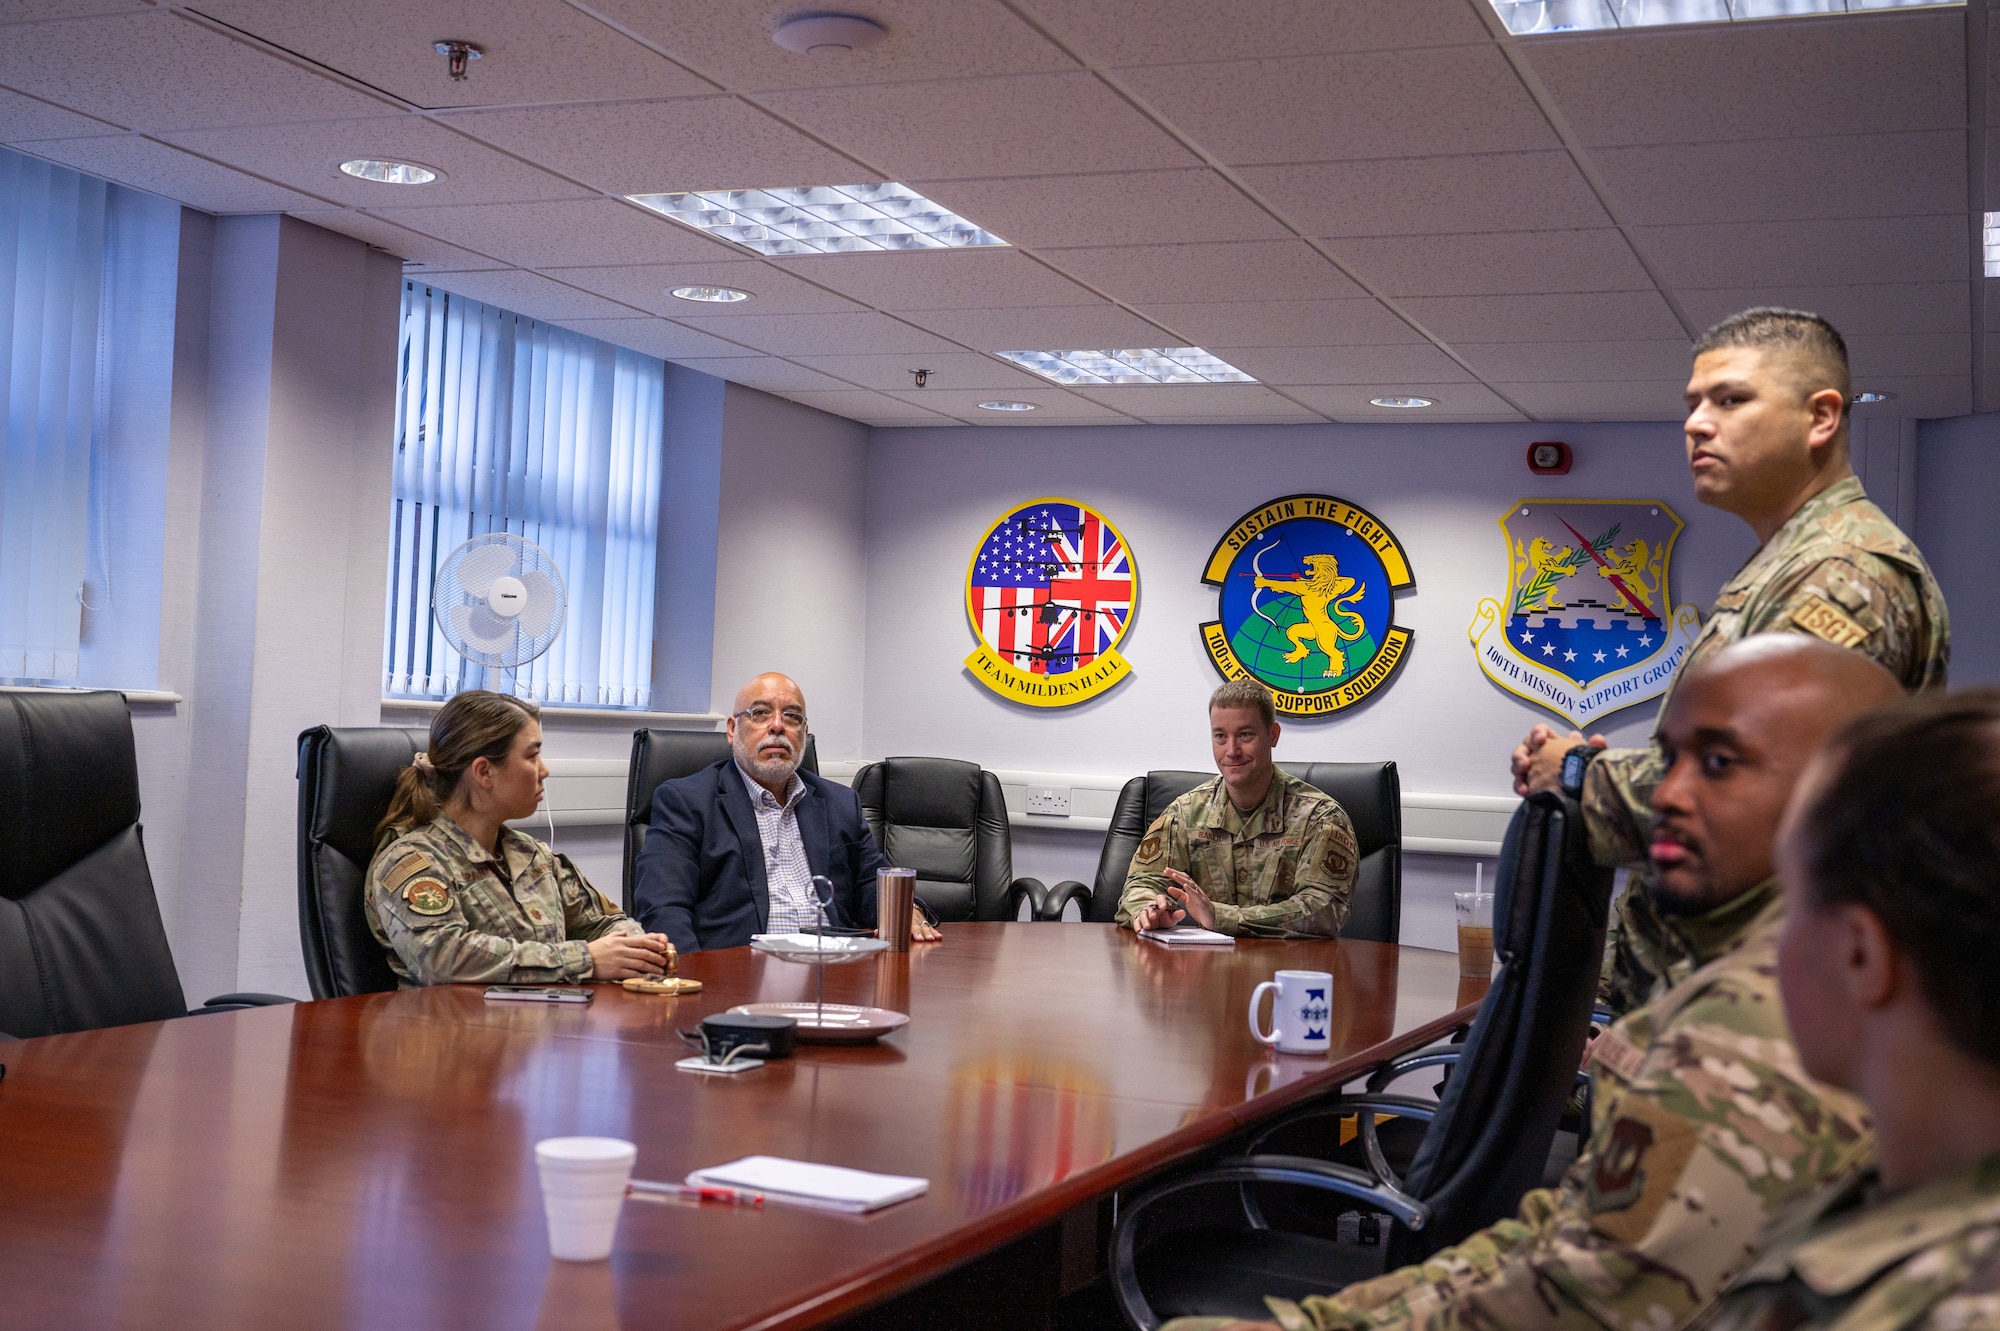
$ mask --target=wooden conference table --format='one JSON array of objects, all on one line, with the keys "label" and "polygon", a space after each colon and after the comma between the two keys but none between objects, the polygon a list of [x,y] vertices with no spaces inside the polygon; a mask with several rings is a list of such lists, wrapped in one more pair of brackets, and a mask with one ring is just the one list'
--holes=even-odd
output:
[{"label": "wooden conference table", "polygon": [[[1038,1268],[1062,1266],[1065,1217],[1087,1216],[1094,1244],[1098,1199],[1464,1021],[1484,982],[1459,983],[1452,954],[1366,943],[1246,941],[1231,949],[1168,949],[1103,925],[954,924],[942,943],[827,971],[826,999],[905,1010],[910,1024],[877,1046],[803,1046],[796,1057],[732,1079],[679,1072],[680,1029],[738,1002],[810,998],[813,970],[740,949],[684,957],[681,974],[706,982],[702,994],[660,999],[600,986],[590,1007],[484,1002],[479,987],[449,987],[214,1015],[0,1045],[0,1324],[12,1326],[249,1327],[790,1327],[838,1320],[1038,1234],[1053,1235]],[[627,1202],[611,1262],[578,1266],[549,1260],[531,1143],[569,1133],[635,1140],[638,1177],[664,1180],[756,1152],[930,1178],[927,1195],[863,1218],[777,1206]],[[1337,978],[1331,1057],[1279,1057],[1250,1040],[1244,1014],[1253,984],[1286,967],[1330,969]]]}]

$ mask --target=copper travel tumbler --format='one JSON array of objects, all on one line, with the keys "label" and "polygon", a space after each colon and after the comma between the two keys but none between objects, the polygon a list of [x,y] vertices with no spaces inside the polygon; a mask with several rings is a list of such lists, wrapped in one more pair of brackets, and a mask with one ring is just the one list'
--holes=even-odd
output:
[{"label": "copper travel tumbler", "polygon": [[889,943],[889,951],[908,952],[911,946],[911,927],[916,875],[914,869],[890,868],[879,871],[877,877],[877,936]]}]

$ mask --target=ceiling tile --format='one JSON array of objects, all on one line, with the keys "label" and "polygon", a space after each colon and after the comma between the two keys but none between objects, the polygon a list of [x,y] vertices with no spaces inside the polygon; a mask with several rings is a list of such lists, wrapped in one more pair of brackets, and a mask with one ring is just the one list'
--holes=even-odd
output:
[{"label": "ceiling tile", "polygon": [[[313,0],[201,0],[201,12],[425,108],[672,96],[710,91],[711,85],[561,0],[342,0],[334,5]],[[432,48],[437,39],[466,41],[483,49],[462,83],[449,80],[446,59]]]},{"label": "ceiling tile", "polygon": [[1546,37],[1519,44],[1581,143],[1591,146],[1726,141],[1752,131],[1760,138],[1878,133],[1961,128],[1965,122],[1963,9],[1954,8],[1896,14],[1636,30],[1585,37]]},{"label": "ceiling tile", "polygon": [[[1970,327],[1970,290],[1966,280],[1950,282],[1916,283],[1876,283],[1839,286],[1746,286],[1718,289],[1679,289],[1675,293],[1698,328],[1704,328],[1742,310],[1765,304],[1819,312],[1847,337],[1957,331]],[[1995,309],[1997,303],[1989,300],[1988,309]]]},{"label": "ceiling tile", "polygon": [[907,251],[890,256],[863,253],[802,256],[771,261],[780,269],[829,287],[867,305],[894,312],[940,309],[1085,304],[1099,297],[1014,248],[975,248],[955,250]]},{"label": "ceiling tile", "polygon": [[502,269],[505,264],[395,225],[375,216],[350,210],[293,210],[292,215],[319,227],[355,238],[404,260],[407,265],[419,270],[472,271]]},{"label": "ceiling tile", "polygon": [[1306,347],[1209,347],[1214,354],[1265,383],[1277,386],[1300,385],[1382,385],[1398,381],[1471,382],[1473,377],[1430,342],[1376,346]]},{"label": "ceiling tile", "polygon": [[1284,228],[1215,173],[1202,169],[1000,180],[914,183],[921,192],[1013,243],[1034,248],[1049,247],[1275,239],[1285,236]]},{"label": "ceiling tile", "polygon": [[572,330],[650,355],[676,361],[694,358],[740,357],[751,353],[748,348],[658,319],[636,319],[570,318],[558,322]]},{"label": "ceiling tile", "polygon": [[[1121,413],[1059,388],[1009,390],[1001,397],[992,390],[948,389],[928,388],[890,393],[892,397],[920,407],[945,412],[961,420],[979,424],[1014,425],[1050,422],[1112,424],[1128,421]],[[1030,412],[987,411],[978,404],[995,400],[1030,402],[1036,409]]]},{"label": "ceiling tile", "polygon": [[1962,212],[1942,216],[1846,219],[1632,228],[1634,238],[1668,287],[1706,288],[1758,284],[1855,283],[1917,283],[1963,279],[1968,270],[1968,228]]},{"label": "ceiling tile", "polygon": [[681,317],[677,322],[722,336],[756,349],[784,356],[825,355],[843,353],[898,353],[951,352],[960,349],[927,332],[875,312],[802,314],[759,314],[719,317]]},{"label": "ceiling tile", "polygon": [[1381,292],[1392,297],[1651,290],[1653,286],[1621,232],[1607,229],[1587,230],[1352,238],[1326,242],[1335,254]]},{"label": "ceiling tile", "polygon": [[1455,342],[1453,346],[1488,382],[1553,383],[1679,379],[1684,384],[1691,367],[1690,344],[1684,337],[1645,341],[1499,342],[1495,343]]},{"label": "ceiling tile", "polygon": [[924,390],[1002,392],[1011,397],[1035,389],[1053,391],[1048,380],[996,358],[955,351],[876,355],[841,354],[796,356],[797,362],[861,388],[884,390],[914,390],[913,371],[921,367],[931,372]]},{"label": "ceiling tile", "polygon": [[1103,349],[1181,345],[1172,335],[1137,315],[1104,301],[1084,306],[1018,308],[994,310],[948,310],[912,312],[906,318],[952,340],[981,351]]},{"label": "ceiling tile", "polygon": [[0,89],[0,141],[12,143],[46,139],[100,135],[114,132],[120,127],[5,89]]},{"label": "ceiling tile", "polygon": [[1449,345],[1462,341],[1487,342],[1517,338],[1524,341],[1663,340],[1685,335],[1669,306],[1656,292],[1638,292],[1415,298],[1399,302],[1410,315]]},{"label": "ceiling tile", "polygon": [[623,194],[777,186],[877,183],[878,175],[736,98],[706,97],[664,101],[461,113],[449,117],[452,124],[488,142],[609,192]]},{"label": "ceiling tile", "polygon": [[1362,289],[1302,240],[1293,240],[1046,250],[1040,256],[1125,303],[1323,299],[1364,296]]},{"label": "ceiling tile", "polygon": [[[748,258],[744,261],[596,267],[551,267],[543,270],[565,282],[668,317],[712,317],[723,320],[761,314],[792,314],[858,310],[857,304],[765,263]],[[712,304],[682,300],[667,293],[677,286],[725,285],[752,293],[751,299],[733,304]]]},{"label": "ceiling tile", "polygon": [[1628,222],[1640,224],[1715,223],[1947,213],[1964,207],[1966,154],[1964,133],[1953,130],[1903,134],[1856,135],[1805,142],[1795,139],[1759,139],[1728,143],[1676,144],[1599,149],[1589,156]]},{"label": "ceiling tile", "polygon": [[324,208],[324,201],[230,170],[136,135],[50,140],[22,146],[23,151],[120,184],[155,193],[201,210],[216,213],[251,213]]},{"label": "ceiling tile", "polygon": [[12,0],[0,13],[0,25],[56,19],[126,12],[148,12],[151,8],[150,0]]},{"label": "ceiling tile", "polygon": [[[1286,392],[1314,409],[1341,420],[1423,423],[1440,415],[1513,417],[1513,409],[1490,389],[1481,383],[1406,381],[1392,384],[1338,386],[1309,386],[1288,388]],[[1373,396],[1408,395],[1431,398],[1435,405],[1426,409],[1381,408],[1369,404]]]},{"label": "ceiling tile", "polygon": [[1131,69],[1120,75],[1143,99],[1222,162],[1234,165],[1280,162],[1309,162],[1558,148],[1560,142],[1500,51],[1490,43],[1466,47]]},{"label": "ceiling tile", "polygon": [[[523,163],[416,115],[165,133],[159,136],[189,151],[355,207],[410,203],[432,205],[525,201],[586,197],[589,191]],[[354,178],[338,170],[340,162],[359,157],[408,161],[442,170],[445,178],[421,187],[400,186]]]},{"label": "ceiling tile", "polygon": [[769,95],[759,100],[774,112],[871,163],[898,180],[1028,176],[1196,166],[1195,156],[1091,74],[1075,72],[876,87],[824,89]]},{"label": "ceiling tile", "polygon": [[497,271],[434,273],[427,278],[431,285],[544,322],[561,323],[574,319],[625,319],[633,316],[633,310],[602,297],[570,288],[539,274],[510,270]]},{"label": "ceiling tile", "polygon": [[688,67],[732,89],[746,91],[887,83],[1025,73],[1074,68],[1073,62],[995,0],[871,0],[865,13],[888,28],[890,37],[875,49],[843,56],[802,56],[777,47],[769,35],[779,21],[800,11],[771,5],[768,0],[708,0],[696,5],[662,4],[657,0],[594,0],[592,8],[658,46]]},{"label": "ceiling tile", "polygon": [[1033,10],[1058,37],[1093,63],[1104,66],[1156,65],[1486,42],[1490,34],[1464,0],[1236,0],[1225,6],[1209,0],[1126,0],[1111,6],[1100,0],[1035,0]]},{"label": "ceiling tile", "polygon": [[1201,385],[1079,385],[1070,391],[1130,416],[1149,421],[1164,417],[1221,419],[1243,415],[1309,418],[1310,412],[1265,386],[1242,384],[1205,384]]},{"label": "ceiling tile", "polygon": [[1973,343],[1968,332],[1946,333],[1891,335],[1862,335],[1846,338],[1852,370],[1857,387],[1868,387],[1877,378],[1950,375],[1969,372]]},{"label": "ceiling tile", "polygon": [[1684,378],[1668,380],[1549,383],[1496,384],[1497,388],[1539,420],[1560,421],[1681,421],[1686,415],[1683,399]]},{"label": "ceiling tile", "polygon": [[1327,418],[1319,413],[1288,405],[1284,410],[1267,412],[1255,411],[1232,411],[1217,415],[1193,415],[1167,414],[1148,417],[1141,423],[1154,426],[1281,425],[1323,425]]},{"label": "ceiling tile", "polygon": [[773,393],[819,390],[843,390],[852,386],[830,377],[783,359],[759,355],[749,356],[702,358],[677,358],[677,363],[726,380]]},{"label": "ceiling tile", "polygon": [[646,263],[695,262],[742,257],[742,251],[630,204],[610,199],[445,207],[383,207],[372,210],[398,224],[501,259],[512,265],[529,268]]},{"label": "ceiling tile", "polygon": [[789,400],[871,425],[946,425],[961,424],[954,417],[924,409],[885,394],[856,390],[831,390],[827,391],[788,391],[777,394]]},{"label": "ceiling tile", "polygon": [[1203,347],[1234,346],[1314,347],[1424,342],[1425,338],[1378,301],[1366,298],[1346,300],[1259,301],[1186,304],[1167,302],[1141,305],[1140,312],[1184,334]]},{"label": "ceiling tile", "polygon": [[[127,127],[149,130],[371,116],[395,110],[394,106],[168,12],[20,26],[0,46],[0,84]],[[134,59],[143,62],[141,68],[163,76],[135,76]],[[130,58],[107,58],[107,52],[126,53]]]},{"label": "ceiling tile", "polygon": [[1610,218],[1566,151],[1457,156],[1242,168],[1240,177],[1305,234],[1324,237],[1566,229],[1610,225]]}]

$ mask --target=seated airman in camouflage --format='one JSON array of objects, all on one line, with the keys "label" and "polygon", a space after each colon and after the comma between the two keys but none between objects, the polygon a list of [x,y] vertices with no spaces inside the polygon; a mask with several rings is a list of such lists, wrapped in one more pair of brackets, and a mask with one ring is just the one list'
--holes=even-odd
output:
[{"label": "seated airman in camouflage", "polygon": [[1142,931],[1186,922],[1231,935],[1271,937],[1336,936],[1346,917],[1358,867],[1358,851],[1350,820],[1338,802],[1309,784],[1276,768],[1271,754],[1281,731],[1270,690],[1247,677],[1218,687],[1209,700],[1212,750],[1220,775],[1175,800],[1147,830],[1134,857],[1116,915],[1119,924]]},{"label": "seated airman in camouflage", "polygon": [[567,858],[505,823],[534,814],[549,770],[541,759],[542,737],[536,704],[489,691],[471,690],[454,695],[437,713],[430,728],[429,749],[399,775],[393,800],[381,823],[365,889],[369,924],[404,987],[457,982],[537,984],[628,978],[665,973],[672,948],[663,935],[649,934],[593,889]]},{"label": "seated airman in camouflage", "polygon": [[1773,1220],[1762,1255],[1700,1322],[1703,1331],[1782,1331],[1821,1326],[1853,1331],[1974,1331],[2000,1327],[2000,968],[2000,690],[1914,698],[1856,722],[1838,738],[1803,781],[1781,840],[1778,865],[1788,906],[1776,957],[1784,1003],[1806,1072],[1860,1095],[1874,1115],[1878,1159],[1830,1183]]},{"label": "seated airman in camouflage", "polygon": [[[1784,910],[1771,869],[1777,832],[1787,800],[1813,755],[1841,724],[1897,696],[1895,677],[1867,657],[1802,636],[1765,635],[1732,645],[1692,669],[1676,692],[1660,730],[1666,771],[1653,794],[1652,853],[1661,899],[1694,914],[1739,901],[1755,907],[1731,937],[1705,936],[1705,962],[1689,978],[1597,1039],[1588,1064],[1593,1089],[1591,1139],[1557,1188],[1529,1192],[1515,1215],[1413,1266],[1301,1303],[1267,1300],[1286,1331],[1394,1328],[1398,1331],[1677,1331],[1749,1263],[1766,1217],[1867,1156],[1872,1144],[1864,1108],[1846,1093],[1816,1084],[1801,1068],[1780,1008],[1774,955]],[[1173,1331],[1224,1325],[1224,1319],[1182,1319]]]}]

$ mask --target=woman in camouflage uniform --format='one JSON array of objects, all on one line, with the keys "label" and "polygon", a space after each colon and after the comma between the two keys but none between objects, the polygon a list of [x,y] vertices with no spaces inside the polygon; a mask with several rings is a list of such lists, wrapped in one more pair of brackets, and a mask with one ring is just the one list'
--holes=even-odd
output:
[{"label": "woman in camouflage uniform", "polygon": [[455,694],[437,713],[430,728],[429,748],[399,775],[394,798],[378,829],[378,847],[367,878],[366,907],[371,930],[389,953],[390,964],[405,987],[456,982],[540,984],[663,974],[671,947],[663,935],[649,934],[596,891],[565,857],[505,823],[534,814],[549,770],[541,759],[542,737],[536,704],[484,690]]}]

